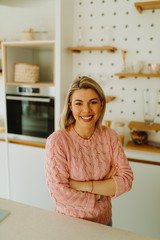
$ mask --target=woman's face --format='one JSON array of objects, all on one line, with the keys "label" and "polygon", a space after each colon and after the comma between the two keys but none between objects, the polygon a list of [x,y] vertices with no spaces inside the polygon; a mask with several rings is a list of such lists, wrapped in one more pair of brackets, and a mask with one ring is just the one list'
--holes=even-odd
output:
[{"label": "woman's face", "polygon": [[71,97],[71,101],[70,108],[75,119],[76,123],[75,122],[76,127],[83,128],[95,129],[95,125],[100,116],[103,106],[104,103],[102,102],[101,104],[98,94],[92,89],[80,89],[75,91]]}]

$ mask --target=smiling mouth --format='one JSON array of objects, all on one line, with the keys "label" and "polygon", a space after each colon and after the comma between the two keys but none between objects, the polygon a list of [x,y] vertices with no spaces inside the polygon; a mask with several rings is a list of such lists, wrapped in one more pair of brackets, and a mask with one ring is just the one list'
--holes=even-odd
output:
[{"label": "smiling mouth", "polygon": [[81,118],[85,120],[89,120],[93,118],[93,114],[92,116],[84,117],[81,116]]}]

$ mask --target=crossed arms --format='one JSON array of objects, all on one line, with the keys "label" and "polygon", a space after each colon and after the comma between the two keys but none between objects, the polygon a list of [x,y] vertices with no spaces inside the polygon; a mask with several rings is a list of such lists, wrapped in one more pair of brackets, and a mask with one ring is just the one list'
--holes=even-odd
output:
[{"label": "crossed arms", "polygon": [[85,182],[77,181],[70,179],[69,182],[71,188],[75,190],[85,192],[89,192],[95,194],[95,200],[99,200],[102,195],[105,196],[114,196],[116,191],[116,185],[112,177],[116,175],[118,169],[118,165],[116,164],[114,165],[113,165],[109,173],[105,176],[103,180],[97,181],[87,181]]}]

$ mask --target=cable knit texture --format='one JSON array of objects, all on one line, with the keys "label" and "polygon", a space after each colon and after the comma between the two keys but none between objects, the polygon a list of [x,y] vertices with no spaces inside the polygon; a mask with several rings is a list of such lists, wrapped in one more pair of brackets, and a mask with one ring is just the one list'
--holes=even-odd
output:
[{"label": "cable knit texture", "polygon": [[102,180],[109,171],[113,164],[117,163],[119,168],[117,174],[113,178],[116,185],[116,193],[114,197],[116,197],[130,190],[132,186],[133,174],[120,142],[118,135],[113,129],[104,127],[103,130],[97,128],[90,139],[83,139],[77,134],[72,125],[68,131],[58,130],[49,136],[46,143],[45,164],[45,171],[48,188],[52,199],[55,203],[55,211],[64,214],[96,222],[106,224],[109,222],[112,216],[111,197],[105,197],[99,201],[95,201],[95,195],[91,193],[77,191],[70,188],[68,181],[70,179],[79,181]]}]

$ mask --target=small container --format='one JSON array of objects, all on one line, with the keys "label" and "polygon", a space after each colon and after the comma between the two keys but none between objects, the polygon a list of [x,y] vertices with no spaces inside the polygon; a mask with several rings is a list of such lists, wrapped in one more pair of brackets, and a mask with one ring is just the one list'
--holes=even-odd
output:
[{"label": "small container", "polygon": [[34,33],[30,32],[22,32],[21,37],[21,41],[27,41],[34,40]]},{"label": "small container", "polygon": [[131,137],[134,143],[138,145],[142,145],[146,143],[148,138],[148,136],[147,132],[143,131],[137,131],[133,130],[135,131],[131,131]]},{"label": "small container", "polygon": [[1,40],[0,42],[0,72],[2,72],[2,53],[1,44]]},{"label": "small container", "polygon": [[39,81],[39,77],[40,65],[36,64],[22,63],[16,63],[15,66],[14,77],[14,81],[17,82],[23,82],[34,83]]},{"label": "small container", "polygon": [[34,37],[34,33],[32,28],[30,28],[29,31],[25,31],[21,33],[21,41],[28,41],[36,39]]},{"label": "small container", "polygon": [[105,125],[108,127],[110,127],[111,123],[111,121],[109,120],[105,120]]},{"label": "small container", "polygon": [[119,136],[119,137],[121,141],[122,145],[124,145],[124,129],[125,123],[123,122],[115,122],[115,130]]},{"label": "small container", "polygon": [[80,47],[86,45],[84,44],[85,40],[84,42],[85,38],[84,40],[85,36],[85,30],[84,26],[79,26],[77,30],[77,45]]},{"label": "small container", "polygon": [[3,125],[2,121],[0,119],[0,139],[4,139],[5,138],[4,135],[5,131],[5,127]]},{"label": "small container", "polygon": [[104,46],[106,46],[110,45],[111,37],[111,26],[107,25],[105,26],[104,27]]}]

